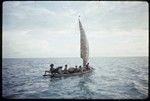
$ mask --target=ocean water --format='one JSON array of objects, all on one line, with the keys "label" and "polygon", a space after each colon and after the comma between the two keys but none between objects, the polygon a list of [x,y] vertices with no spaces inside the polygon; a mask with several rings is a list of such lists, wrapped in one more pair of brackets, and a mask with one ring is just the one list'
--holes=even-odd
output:
[{"label": "ocean water", "polygon": [[66,77],[53,78],[47,77],[43,77],[44,71],[49,70],[49,66],[52,62],[56,67],[59,66],[63,66],[63,68],[66,63],[70,66],[81,65],[83,61],[79,58],[26,58],[10,59],[6,58],[2,60],[2,96],[5,98],[18,99],[16,98],[27,99],[35,98],[38,99],[42,98],[45,99],[144,99],[148,97],[148,74],[149,76],[148,69],[148,57],[100,57],[98,58],[90,58],[90,64],[95,70],[91,73],[78,76]]}]

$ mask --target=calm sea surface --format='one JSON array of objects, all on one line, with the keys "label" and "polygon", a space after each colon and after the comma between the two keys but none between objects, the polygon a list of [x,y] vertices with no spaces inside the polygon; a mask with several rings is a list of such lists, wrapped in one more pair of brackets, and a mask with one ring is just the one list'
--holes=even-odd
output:
[{"label": "calm sea surface", "polygon": [[106,58],[103,57],[99,58],[90,58],[90,65],[96,69],[91,73],[78,76],[66,77],[55,78],[45,77],[42,76],[45,70],[49,70],[49,66],[52,62],[56,66],[63,66],[63,68],[66,63],[70,66],[81,65],[83,61],[79,58],[46,58],[14,59],[3,59],[2,76],[2,93],[3,97],[8,98],[42,98],[63,99],[61,98],[70,99],[97,99],[143,99],[148,97],[148,57],[106,57]]}]

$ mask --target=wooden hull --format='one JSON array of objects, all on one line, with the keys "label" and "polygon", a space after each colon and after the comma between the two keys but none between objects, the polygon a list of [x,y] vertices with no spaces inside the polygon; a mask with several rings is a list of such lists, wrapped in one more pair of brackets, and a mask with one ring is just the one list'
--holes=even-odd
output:
[{"label": "wooden hull", "polygon": [[42,75],[44,76],[57,77],[61,77],[74,76],[80,75],[92,72],[93,70],[93,68],[87,71],[76,73],[64,74],[49,74],[51,73],[47,74]]}]

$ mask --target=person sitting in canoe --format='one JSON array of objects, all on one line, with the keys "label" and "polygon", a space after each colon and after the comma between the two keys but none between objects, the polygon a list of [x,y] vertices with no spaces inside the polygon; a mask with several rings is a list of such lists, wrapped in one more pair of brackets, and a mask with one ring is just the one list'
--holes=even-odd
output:
[{"label": "person sitting in canoe", "polygon": [[84,72],[87,70],[86,67],[81,68],[83,69],[83,73]]},{"label": "person sitting in canoe", "polygon": [[74,73],[75,73],[79,72],[79,68],[78,70],[77,66],[75,66]]},{"label": "person sitting in canoe", "polygon": [[63,70],[64,74],[68,74],[69,73],[67,69],[67,65],[65,65],[64,72]]},{"label": "person sitting in canoe", "polygon": [[86,66],[83,66],[82,69],[83,72],[87,70]]},{"label": "person sitting in canoe", "polygon": [[90,70],[89,63],[87,63],[86,66],[86,70]]},{"label": "person sitting in canoe", "polygon": [[58,72],[59,74],[63,74],[62,67],[61,65],[59,68],[58,66]]},{"label": "person sitting in canoe", "polygon": [[80,65],[79,68],[79,72],[83,72],[83,69]]},{"label": "person sitting in canoe", "polygon": [[45,71],[45,75],[46,73],[47,72],[51,73],[54,69],[53,66],[54,68],[54,64],[51,64],[50,66],[50,70],[49,71]]},{"label": "person sitting in canoe", "polygon": [[59,67],[58,67],[52,71],[50,72],[53,74],[62,74],[62,66],[61,66]]},{"label": "person sitting in canoe", "polygon": [[75,68],[74,67],[70,67],[68,70],[69,73],[74,73]]}]

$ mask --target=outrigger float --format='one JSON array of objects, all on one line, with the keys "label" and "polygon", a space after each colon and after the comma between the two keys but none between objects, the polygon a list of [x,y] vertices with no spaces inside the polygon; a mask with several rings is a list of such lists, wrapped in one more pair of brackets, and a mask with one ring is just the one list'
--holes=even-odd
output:
[{"label": "outrigger float", "polygon": [[[79,22],[80,36],[80,57],[82,58],[83,62],[83,67],[85,67],[88,62],[89,58],[89,46],[87,38],[84,30],[80,21],[80,20],[79,18]],[[90,69],[82,72],[71,73],[65,74],[52,74],[49,72],[48,74],[44,74],[43,76],[58,77],[62,77],[66,76],[64,77],[71,76],[75,76],[88,73],[92,72],[94,69],[94,68],[90,66],[89,65]]]}]

